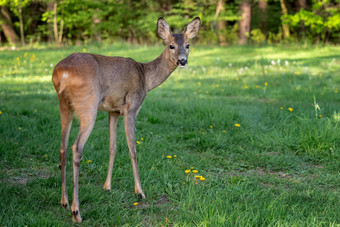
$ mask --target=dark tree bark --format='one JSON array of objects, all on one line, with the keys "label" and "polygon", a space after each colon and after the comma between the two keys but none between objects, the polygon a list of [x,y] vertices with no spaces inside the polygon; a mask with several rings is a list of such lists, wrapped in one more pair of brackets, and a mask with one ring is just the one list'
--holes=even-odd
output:
[{"label": "dark tree bark", "polygon": [[239,31],[240,31],[239,36],[240,34],[239,44],[243,45],[247,43],[249,35],[251,22],[251,3],[247,0],[243,0],[245,1],[242,1],[240,6],[241,16]]},{"label": "dark tree bark", "polygon": [[8,9],[6,6],[1,6],[1,11],[0,15],[1,27],[8,42],[12,44],[19,44],[20,42],[20,41],[19,37],[15,31],[14,26],[11,19]]}]

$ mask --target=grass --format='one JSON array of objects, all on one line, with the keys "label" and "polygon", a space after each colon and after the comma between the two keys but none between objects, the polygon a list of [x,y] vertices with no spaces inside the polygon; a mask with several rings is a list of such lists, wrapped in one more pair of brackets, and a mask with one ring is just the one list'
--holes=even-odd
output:
[{"label": "grass", "polygon": [[[126,143],[122,118],[118,127],[118,150],[114,165],[112,189],[109,193],[102,189],[106,177],[108,165],[108,113],[99,112],[94,129],[85,147],[80,169],[80,208],[83,220],[82,226],[273,226],[340,226],[340,131],[339,127],[340,113],[340,48],[332,46],[236,47],[223,48],[194,46],[191,50],[188,69],[177,69],[165,83],[148,94],[136,121],[136,134],[139,169],[143,188],[147,198],[141,201],[134,193],[133,176]],[[130,57],[143,62],[151,60],[160,54],[163,47],[131,46],[119,44],[110,46],[94,46],[53,49],[1,51],[0,58],[0,223],[4,226],[63,226],[72,225],[70,211],[60,207],[61,183],[59,167],[60,123],[58,101],[51,80],[52,71],[56,63],[72,52],[87,52]],[[72,202],[72,180],[71,153],[69,151],[67,173],[68,194]],[[79,122],[74,121],[70,138],[70,147],[76,137]],[[205,180],[196,179],[194,175],[204,176]]]}]

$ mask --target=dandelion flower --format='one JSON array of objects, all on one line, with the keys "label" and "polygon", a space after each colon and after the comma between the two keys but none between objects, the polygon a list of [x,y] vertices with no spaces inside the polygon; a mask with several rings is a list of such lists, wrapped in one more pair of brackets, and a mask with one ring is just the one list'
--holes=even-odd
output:
[{"label": "dandelion flower", "polygon": [[212,129],[213,127],[211,124],[210,128]]},{"label": "dandelion flower", "polygon": [[43,156],[46,158],[49,156],[46,154]]},{"label": "dandelion flower", "polygon": [[319,118],[323,117],[323,115],[319,115]]},{"label": "dandelion flower", "polygon": [[266,86],[269,84],[266,82],[263,84]]},{"label": "dandelion flower", "polygon": [[136,144],[140,144],[140,141],[136,141]]},{"label": "dandelion flower", "polygon": [[169,156],[166,157],[169,159],[171,159],[173,157],[169,155]]},{"label": "dandelion flower", "polygon": [[244,89],[248,89],[248,86],[246,85],[245,84]]},{"label": "dandelion flower", "polygon": [[195,169],[193,168],[195,167],[190,167],[191,170]]},{"label": "dandelion flower", "polygon": [[20,127],[17,129],[22,130],[22,128]]},{"label": "dandelion flower", "polygon": [[138,204],[138,202],[133,203],[134,206],[137,206]]},{"label": "dandelion flower", "polygon": [[0,116],[2,113],[2,111],[0,111]]},{"label": "dandelion flower", "polygon": [[85,52],[86,52],[86,49],[84,47],[82,51]]},{"label": "dandelion flower", "polygon": [[235,124],[235,127],[240,127],[240,124]]},{"label": "dandelion flower", "polygon": [[145,138],[141,138],[141,141],[145,140],[143,139]]},{"label": "dandelion flower", "polygon": [[91,160],[86,161],[89,163],[90,163],[93,161]]},{"label": "dandelion flower", "polygon": [[204,181],[205,181],[205,179],[202,175],[201,177],[200,175],[199,180]]},{"label": "dandelion flower", "polygon": [[283,110],[283,107],[280,107],[281,110]]},{"label": "dandelion flower", "polygon": [[291,113],[293,110],[293,108],[289,107],[288,109]]},{"label": "dandelion flower", "polygon": [[198,170],[194,170],[191,172],[196,173],[198,172]]},{"label": "dandelion flower", "polygon": [[191,170],[185,170],[185,174],[186,172],[187,174],[191,172]]},{"label": "dandelion flower", "polygon": [[175,158],[177,158],[177,155],[172,156]]},{"label": "dandelion flower", "polygon": [[222,130],[223,134],[224,133],[228,132],[226,130]]},{"label": "dandelion flower", "polygon": [[201,176],[197,175],[193,176],[197,179],[201,178]]}]

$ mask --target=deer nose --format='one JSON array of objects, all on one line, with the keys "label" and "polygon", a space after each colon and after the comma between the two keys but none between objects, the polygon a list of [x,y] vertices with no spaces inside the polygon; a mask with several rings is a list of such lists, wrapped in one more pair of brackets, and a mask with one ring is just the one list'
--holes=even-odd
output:
[{"label": "deer nose", "polygon": [[185,66],[187,63],[187,59],[181,58],[180,60],[179,58],[177,64],[181,66]]}]

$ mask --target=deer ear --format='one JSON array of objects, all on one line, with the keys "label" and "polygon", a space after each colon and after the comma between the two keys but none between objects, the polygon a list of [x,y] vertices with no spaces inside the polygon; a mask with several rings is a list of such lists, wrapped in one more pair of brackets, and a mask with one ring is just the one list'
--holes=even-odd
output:
[{"label": "deer ear", "polygon": [[188,38],[189,39],[190,39],[196,36],[198,32],[200,27],[201,21],[199,17],[197,17],[191,21],[186,27],[183,32],[184,37]]},{"label": "deer ear", "polygon": [[158,34],[161,38],[165,40],[166,39],[167,39],[171,36],[172,32],[168,23],[161,17],[158,19],[157,26],[157,30]]}]

